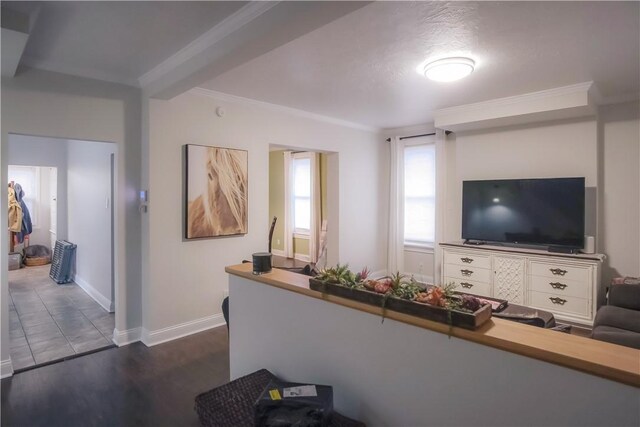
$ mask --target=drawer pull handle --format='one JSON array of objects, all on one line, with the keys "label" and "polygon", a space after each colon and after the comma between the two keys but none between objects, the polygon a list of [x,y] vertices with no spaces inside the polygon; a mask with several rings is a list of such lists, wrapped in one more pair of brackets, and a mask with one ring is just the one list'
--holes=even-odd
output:
[{"label": "drawer pull handle", "polygon": [[564,305],[567,301],[567,300],[557,297],[551,297],[549,298],[553,304],[562,305]]},{"label": "drawer pull handle", "polygon": [[553,275],[564,276],[567,272],[567,270],[565,270],[558,268],[552,268],[554,269],[550,269],[550,270]]},{"label": "drawer pull handle", "polygon": [[463,258],[460,258],[463,263],[469,264],[473,262],[474,260],[471,258],[465,257],[461,257]]},{"label": "drawer pull handle", "polygon": [[550,282],[549,285],[554,289],[564,290],[568,285],[558,282]]},{"label": "drawer pull handle", "polygon": [[461,269],[460,271],[463,276],[467,276],[467,277],[472,275],[473,271],[471,270],[465,269]]},{"label": "drawer pull handle", "polygon": [[466,282],[461,282],[460,285],[464,288],[469,289],[473,287],[473,284]]}]

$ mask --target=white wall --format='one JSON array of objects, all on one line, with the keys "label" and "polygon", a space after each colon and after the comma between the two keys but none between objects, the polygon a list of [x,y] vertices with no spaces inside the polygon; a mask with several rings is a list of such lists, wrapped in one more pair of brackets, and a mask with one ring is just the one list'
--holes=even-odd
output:
[{"label": "white wall", "polygon": [[[63,139],[36,137],[12,134],[8,136],[8,144],[7,163],[13,165],[17,165],[49,167],[56,167],[58,175],[58,216],[57,227],[59,239],[67,239],[67,224],[66,220],[67,214],[67,141]],[[46,231],[46,246],[50,247],[48,228]],[[39,236],[37,240],[42,240]]]},{"label": "white wall", "polygon": [[114,310],[113,304],[111,244],[111,154],[115,152],[114,144],[79,141],[69,141],[68,152],[68,240],[77,245],[76,251],[75,282],[79,285],[101,305],[110,312]]},{"label": "white wall", "polygon": [[638,190],[640,189],[640,104],[637,102],[600,107],[600,119],[603,128],[604,144],[604,192],[603,245],[607,258],[603,275],[603,283],[608,284],[611,277],[622,276],[640,276],[640,199]]},{"label": "white wall", "polygon": [[[118,147],[116,197],[115,201],[116,217],[116,298],[117,310],[115,322],[119,332],[141,326],[141,303],[140,280],[141,248],[140,215],[138,208],[138,191],[140,187],[141,119],[142,104],[140,90],[126,86],[25,68],[14,78],[2,80],[2,143],[0,153],[1,171],[0,180],[6,181],[9,134],[35,135],[70,139],[115,142]],[[2,327],[0,360],[9,359],[8,332],[8,310],[2,309],[1,321]],[[0,257],[0,304],[4,309],[7,305],[7,262],[5,257]],[[7,189],[3,186],[0,196],[0,222],[6,223]],[[8,245],[7,233],[1,233],[2,246],[0,252],[7,253]]]},{"label": "white wall", "polygon": [[[150,202],[149,213],[149,282],[144,284],[145,317],[144,327],[149,334],[161,329],[213,316],[221,312],[220,305],[228,283],[224,267],[249,258],[252,253],[266,249],[270,219],[268,215],[268,170],[269,144],[338,152],[339,161],[334,163],[339,173],[338,215],[340,227],[338,249],[340,260],[358,269],[366,265],[373,270],[386,269],[386,192],[381,192],[388,178],[379,172],[385,159],[386,147],[378,134],[294,116],[256,106],[217,100],[201,94],[187,93],[168,101],[150,100],[149,177]],[[181,164],[182,146],[187,143],[246,149],[249,154],[249,213],[248,234],[244,236],[183,242],[183,174]],[[226,107],[227,115],[221,119],[214,112],[218,106]]]}]

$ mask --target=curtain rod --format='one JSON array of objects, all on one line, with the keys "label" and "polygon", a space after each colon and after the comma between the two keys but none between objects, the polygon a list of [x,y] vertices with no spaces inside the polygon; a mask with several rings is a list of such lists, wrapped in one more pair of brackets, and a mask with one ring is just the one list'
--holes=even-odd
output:
[{"label": "curtain rod", "polygon": [[[412,135],[408,136],[400,137],[400,140],[415,138],[427,136],[433,136],[437,134],[435,133],[425,133],[427,134]],[[448,135],[452,133],[452,131],[446,130],[445,131],[445,135]],[[388,138],[387,137],[386,142],[390,142],[392,138]]]}]

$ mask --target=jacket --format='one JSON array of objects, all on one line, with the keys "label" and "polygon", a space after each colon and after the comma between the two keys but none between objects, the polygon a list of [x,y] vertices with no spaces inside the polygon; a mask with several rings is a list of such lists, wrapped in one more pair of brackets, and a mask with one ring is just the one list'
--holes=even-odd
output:
[{"label": "jacket", "polygon": [[9,231],[17,233],[21,231],[22,227],[23,215],[21,206],[16,199],[14,188],[8,187],[8,221]]},{"label": "jacket", "polygon": [[29,211],[23,199],[24,193],[20,184],[16,183],[14,186],[15,193],[15,197],[17,201],[20,205],[22,210],[22,218],[21,229],[16,236],[18,243],[22,243],[26,237],[32,233],[33,229]]}]

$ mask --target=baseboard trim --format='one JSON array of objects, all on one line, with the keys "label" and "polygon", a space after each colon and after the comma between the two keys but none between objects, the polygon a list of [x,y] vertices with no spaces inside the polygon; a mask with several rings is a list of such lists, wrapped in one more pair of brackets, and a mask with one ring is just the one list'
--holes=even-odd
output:
[{"label": "baseboard trim", "polygon": [[76,275],[73,281],[80,287],[93,299],[101,306],[110,313],[114,311],[113,302],[109,299],[105,297],[91,285],[81,277]]},{"label": "baseboard trim", "polygon": [[[310,258],[309,255],[302,254],[298,253],[294,253],[294,259],[305,262],[310,262]],[[286,257],[285,252],[281,250],[273,249],[271,250],[272,255],[283,257]]]},{"label": "baseboard trim", "polygon": [[141,327],[138,327],[127,330],[119,331],[116,329],[114,329],[113,342],[119,347],[130,344],[136,342],[141,341],[142,329]]},{"label": "baseboard trim", "polygon": [[380,270],[376,271],[370,272],[369,277],[373,279],[379,279],[383,277],[387,276],[387,270]]},{"label": "baseboard trim", "polygon": [[5,378],[10,377],[12,376],[14,371],[12,365],[11,359],[8,359],[0,361],[0,378]]},{"label": "baseboard trim", "polygon": [[141,340],[146,346],[150,347],[210,329],[224,325],[225,321],[222,312],[214,315],[202,318],[153,331],[142,328],[141,335]]},{"label": "baseboard trim", "polygon": [[310,258],[309,255],[300,254],[298,253],[294,253],[294,258],[297,260],[305,262],[310,262]]}]

